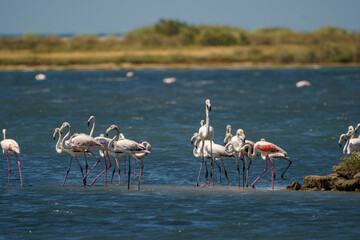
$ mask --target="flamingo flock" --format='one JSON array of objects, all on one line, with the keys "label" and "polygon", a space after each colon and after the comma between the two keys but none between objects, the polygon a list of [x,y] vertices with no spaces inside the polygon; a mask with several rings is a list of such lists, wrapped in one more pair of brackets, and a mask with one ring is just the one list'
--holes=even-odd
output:
[{"label": "flamingo flock", "polygon": [[[118,172],[118,184],[121,184],[120,158],[124,158],[124,180],[127,181],[127,188],[130,189],[131,162],[131,157],[134,161],[134,178],[136,178],[136,163],[140,164],[140,172],[136,188],[140,189],[140,183],[143,177],[144,164],[143,160],[151,151],[151,146],[149,142],[143,141],[139,143],[133,140],[125,138],[117,125],[112,125],[105,130],[106,136],[103,133],[96,137],[93,137],[96,123],[94,116],[90,116],[87,122],[88,126],[92,125],[89,134],[83,133],[78,133],[72,134],[72,129],[69,122],[65,122],[59,127],[54,129],[53,136],[54,140],[57,140],[55,147],[56,152],[60,154],[66,153],[70,155],[70,160],[62,185],[64,186],[72,165],[74,157],[81,171],[83,185],[87,187],[87,179],[95,167],[104,159],[104,170],[94,178],[90,185],[93,185],[105,173],[105,185],[107,185],[107,171],[114,166],[111,178],[111,184],[117,168]],[[244,129],[238,128],[235,135],[232,134],[231,125],[227,125],[223,145],[214,142],[215,130],[210,124],[211,103],[209,98],[205,100],[205,120],[200,120],[200,128],[191,136],[191,142],[194,146],[193,151],[193,157],[202,159],[197,179],[195,186],[199,186],[200,177],[203,165],[205,164],[205,181],[206,185],[214,184],[214,167],[216,163],[219,170],[220,184],[222,167],[229,185],[229,180],[224,161],[235,160],[238,186],[241,187],[240,168],[239,162],[242,161],[242,187],[248,187],[249,170],[252,163],[253,159],[259,156],[265,161],[265,168],[257,178],[252,182],[251,186],[255,189],[255,183],[266,173],[269,162],[271,170],[271,188],[274,189],[275,172],[274,171],[274,161],[280,159],[285,160],[289,163],[282,173],[280,178],[284,179],[284,175],[292,163],[286,151],[274,144],[267,141],[263,138],[259,141],[255,142],[246,139]],[[348,131],[339,137],[338,143],[341,148],[344,141],[343,154],[351,154],[355,152],[360,152],[360,136],[356,136],[357,132],[360,128],[360,123],[355,127],[349,126]],[[8,163],[8,188],[10,185],[10,177],[11,169],[10,165],[9,154],[13,154],[17,160],[20,178],[20,185],[23,186],[21,170],[21,166],[18,156],[20,149],[19,145],[15,140],[6,138],[6,129],[3,129],[3,139],[0,143],[4,154]],[[88,157],[94,157],[96,161],[89,170]],[[84,156],[85,168],[85,172],[78,158],[80,156]],[[209,177],[207,165],[207,160],[211,161],[211,169]],[[99,152],[100,158],[93,152],[95,149]],[[114,158],[114,163],[113,165],[110,156]],[[126,171],[128,161],[128,173]]]},{"label": "flamingo flock", "polygon": [[[224,140],[224,146],[214,143],[213,140],[215,131],[209,124],[210,120],[209,115],[211,108],[210,100],[208,98],[205,102],[205,112],[206,120],[204,125],[201,119],[201,126],[198,133],[194,133],[191,139],[192,144],[194,144],[193,154],[195,158],[201,157],[201,163],[196,186],[199,186],[199,180],[203,163],[205,162],[206,167],[206,159],[211,159],[212,166],[211,171],[210,178],[207,184],[209,184],[213,176],[213,171],[215,160],[222,160],[224,158],[231,159],[235,159],[238,178],[238,185],[240,188],[240,175],[239,158],[243,163],[243,181],[242,186],[248,187],[248,181],[249,169],[253,158],[260,154],[262,159],[265,160],[265,168],[263,171],[255,180],[251,185],[255,189],[255,184],[267,170],[267,163],[271,164],[272,189],[274,189],[274,177],[275,179],[273,161],[277,159],[286,159],[289,163],[281,176],[283,179],[285,173],[292,163],[287,153],[275,144],[268,142],[263,139],[255,143],[246,139],[245,134],[243,129],[238,129],[233,137],[231,130],[231,125],[227,125]],[[227,179],[228,179],[227,173],[223,164],[224,169]],[[206,179],[208,174],[206,169]]]}]

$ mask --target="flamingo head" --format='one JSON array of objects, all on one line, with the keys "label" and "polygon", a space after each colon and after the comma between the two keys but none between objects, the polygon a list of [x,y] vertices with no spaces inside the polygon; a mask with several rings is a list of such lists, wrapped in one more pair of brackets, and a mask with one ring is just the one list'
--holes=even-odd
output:
[{"label": "flamingo head", "polygon": [[95,117],[94,116],[90,116],[90,118],[88,120],[88,125],[89,127],[91,122],[95,122]]},{"label": "flamingo head", "polygon": [[206,107],[210,112],[211,110],[211,104],[209,99],[208,98],[205,102],[206,106]]},{"label": "flamingo head", "polygon": [[342,142],[343,140],[346,144],[348,138],[350,137],[346,135],[348,134],[341,134],[339,138],[338,143],[341,149],[342,147],[341,141]]},{"label": "flamingo head", "polygon": [[226,128],[226,133],[231,133],[231,125],[227,125]]},{"label": "flamingo head", "polygon": [[348,128],[348,132],[346,134],[347,137],[353,137],[355,135],[355,131],[353,126],[349,126]]},{"label": "flamingo head", "polygon": [[55,128],[54,131],[53,135],[54,141],[56,139],[56,135],[59,134],[61,134],[60,128]]},{"label": "flamingo head", "polygon": [[106,134],[108,137],[108,134],[110,131],[117,130],[119,131],[119,129],[116,125],[112,125],[106,130]]},{"label": "flamingo head", "polygon": [[200,126],[203,126],[204,124],[204,120],[201,120],[200,122]]},{"label": "flamingo head", "polygon": [[191,144],[194,144],[195,140],[199,137],[199,134],[195,132],[191,138]]},{"label": "flamingo head", "polygon": [[245,142],[245,135],[243,129],[238,129],[236,133],[236,135],[240,138]]},{"label": "flamingo head", "polygon": [[6,129],[4,129],[2,130],[3,136],[3,138],[6,139]]},{"label": "flamingo head", "polygon": [[65,128],[67,127],[70,128],[70,124],[68,122],[64,122],[60,128],[60,132],[61,131]]}]

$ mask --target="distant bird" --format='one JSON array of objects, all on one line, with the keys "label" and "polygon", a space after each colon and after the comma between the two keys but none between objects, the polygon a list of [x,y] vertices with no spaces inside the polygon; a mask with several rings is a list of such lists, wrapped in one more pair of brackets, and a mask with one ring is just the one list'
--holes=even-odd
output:
[{"label": "distant bird", "polygon": [[108,145],[108,148],[110,152],[114,152],[116,154],[123,154],[125,153],[129,158],[128,184],[128,190],[130,187],[130,174],[131,170],[130,161],[130,157],[132,157],[136,160],[138,161],[141,166],[141,169],[138,184],[138,189],[140,189],[140,181],[143,174],[143,169],[144,165],[142,161],[138,159],[137,160],[136,154],[140,154],[144,153],[148,154],[151,152],[147,150],[144,143],[140,144],[132,140],[128,139],[119,139],[120,133],[119,129],[116,125],[112,125],[106,130],[106,134],[107,134],[111,131],[116,131],[117,133],[112,139]]},{"label": "distant bird", "polygon": [[360,138],[356,138],[355,135],[355,130],[353,126],[349,126],[348,128],[348,132],[346,134],[342,134],[339,139],[339,144],[341,148],[341,141],[343,140],[345,141],[345,145],[343,150],[343,154],[351,154],[354,152],[360,152]]},{"label": "distant bird", "polygon": [[[238,158],[240,151],[241,147],[245,145],[245,135],[243,130],[242,129],[238,129],[235,136],[232,137],[225,146],[225,149],[227,152],[235,155],[236,164],[238,176],[238,185],[240,188],[240,175],[239,162]],[[244,187],[245,169],[245,164],[244,159],[240,159],[243,161],[243,185]],[[247,161],[246,164],[247,165],[248,165]]]},{"label": "distant bird", "polygon": [[73,158],[74,156],[80,168],[82,175],[84,186],[86,186],[86,180],[84,180],[84,176],[83,169],[77,157],[84,154],[84,150],[80,149],[72,148],[64,148],[63,146],[65,143],[66,145],[65,140],[69,135],[69,133],[68,131],[64,138],[62,136],[62,131],[59,129],[61,128],[55,128],[53,135],[54,140],[55,140],[57,135],[59,135],[59,137],[55,147],[56,152],[60,154],[65,153],[67,153],[71,155],[69,166],[66,174],[64,178],[62,186],[64,186],[68,175],[70,171],[72,163]]},{"label": "distant bird", "polygon": [[303,80],[301,81],[300,81],[296,83],[296,87],[300,88],[299,87],[311,86],[311,83],[309,81]]},{"label": "distant bird", "polygon": [[[209,113],[211,110],[211,104],[209,99],[206,99],[205,104],[206,120],[205,125],[201,126],[199,129],[198,133],[200,138],[202,142],[201,149],[202,158],[204,158],[204,151],[205,141],[209,141],[210,143],[210,153],[212,153],[212,141],[214,137],[214,132],[215,132],[212,126],[210,126]],[[215,163],[213,158],[212,160],[212,167],[210,176],[209,180],[209,184],[210,184],[213,173],[214,165]],[[200,173],[201,171],[201,166],[199,172]]]},{"label": "distant bird", "polygon": [[287,154],[284,150],[272,143],[265,141],[265,139],[261,139],[260,141],[256,142],[254,146],[252,148],[249,144],[245,144],[240,150],[241,153],[244,153],[247,149],[250,156],[248,157],[253,158],[258,154],[256,153],[260,153],[262,158],[265,160],[265,168],[264,170],[256,180],[251,184],[253,188],[255,188],[255,184],[260,178],[267,170],[267,163],[269,160],[270,166],[271,164],[272,184],[272,189],[274,189],[274,169],[272,161],[270,158],[270,154],[273,159],[279,159],[277,158],[285,159],[289,161],[289,165],[288,166],[285,170],[282,175],[282,177],[291,164],[292,163],[289,158]]},{"label": "distant bird", "polygon": [[[214,158],[217,165],[219,169],[220,179],[220,184],[221,182],[221,168],[216,161],[219,160],[221,161],[223,166],[225,175],[228,183],[229,183],[227,172],[224,164],[223,161],[224,158],[233,158],[233,155],[226,152],[224,146],[212,142],[213,149],[212,156],[210,154],[210,148],[209,150],[210,145],[209,142],[205,142],[205,151],[204,160],[206,168],[206,179],[208,173],[207,169],[206,160],[208,158]],[[198,133],[194,133],[191,139],[191,143],[194,145],[193,154],[196,158],[202,157],[201,150],[202,146],[200,145],[203,143],[200,139]],[[197,187],[198,185],[200,174],[201,172],[199,172],[198,180],[196,184]]]},{"label": "distant bird", "polygon": [[22,188],[23,184],[21,172],[21,165],[19,160],[17,154],[20,154],[20,149],[18,144],[15,140],[11,139],[6,139],[6,129],[4,129],[2,130],[3,134],[3,139],[0,143],[1,146],[3,151],[3,154],[6,155],[7,160],[8,164],[8,186],[9,188],[10,178],[11,169],[9,159],[9,154],[14,154],[17,160],[19,170],[21,185]]},{"label": "distant bird", "polygon": [[39,75],[38,73],[35,77],[36,80],[41,81],[46,79],[46,75],[41,73]]}]

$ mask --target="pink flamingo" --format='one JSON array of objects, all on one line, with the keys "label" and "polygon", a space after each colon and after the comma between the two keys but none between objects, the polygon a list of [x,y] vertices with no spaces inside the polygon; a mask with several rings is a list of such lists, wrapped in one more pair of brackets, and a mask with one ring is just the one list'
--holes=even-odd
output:
[{"label": "pink flamingo", "polygon": [[9,158],[8,154],[14,154],[17,160],[18,164],[19,171],[21,184],[21,188],[23,185],[23,184],[21,172],[21,167],[20,162],[17,155],[18,154],[20,153],[20,149],[18,144],[15,140],[11,139],[6,139],[6,129],[4,129],[2,130],[3,134],[3,139],[0,143],[1,146],[4,154],[6,155],[8,164],[8,186],[9,188],[10,178],[11,169],[10,167]]},{"label": "pink flamingo", "polygon": [[[72,148],[78,150],[78,149],[83,150],[84,157],[85,159],[86,169],[86,173],[83,180],[87,180],[86,179],[89,174],[100,161],[100,159],[89,149],[94,148],[100,150],[104,149],[102,145],[92,137],[88,135],[82,133],[80,134],[75,134],[70,137],[69,141],[69,145],[66,144],[62,146],[66,149],[70,149]],[[89,153],[94,156],[97,160],[97,161],[94,165],[90,170],[91,171],[87,171],[88,167],[87,159],[86,157],[86,153]],[[66,128],[68,128],[68,134],[69,132],[69,137],[71,133],[71,126],[68,122],[64,122],[60,128],[61,131]],[[65,142],[65,137],[64,140]]]},{"label": "pink flamingo", "polygon": [[[68,149],[69,148],[64,148],[63,144],[68,144],[70,143],[65,143],[65,139],[68,137],[69,133],[70,132],[68,132],[63,139],[62,135],[62,131],[59,129],[61,128],[55,128],[53,135],[54,140],[56,139],[56,135],[60,135],[59,136],[57,143],[55,147],[56,152],[60,154],[65,153],[67,153],[71,155],[69,166],[62,185],[63,187],[65,184],[66,180],[71,168],[73,158],[75,157],[76,160],[80,168],[82,175],[83,178],[84,178],[83,168],[82,167],[77,157],[84,154],[84,150],[76,148],[72,148]],[[85,185],[86,187],[86,180],[83,179],[84,187]]]},{"label": "pink flamingo", "polygon": [[113,137],[108,146],[109,151],[112,152],[116,153],[121,154],[125,153],[129,158],[129,162],[128,181],[128,190],[130,187],[130,174],[131,170],[130,161],[130,156],[131,156],[138,161],[141,166],[141,169],[138,184],[138,189],[140,189],[140,181],[143,174],[143,169],[144,165],[143,162],[138,159],[137,160],[136,154],[146,153],[150,153],[150,151],[146,150],[146,148],[144,142],[141,144],[129,139],[119,139],[120,133],[119,128],[115,125],[111,125],[106,131],[107,135],[110,131],[115,131],[118,133]]},{"label": "pink flamingo", "polygon": [[255,184],[260,178],[267,170],[267,162],[268,160],[271,166],[272,182],[272,189],[274,189],[274,169],[272,161],[270,158],[276,159],[278,158],[285,159],[289,161],[289,165],[288,166],[285,170],[282,175],[283,176],[286,171],[290,166],[292,162],[290,161],[286,151],[285,151],[279,147],[272,143],[265,141],[265,139],[261,139],[260,141],[256,142],[254,146],[252,148],[250,144],[245,144],[240,150],[241,154],[248,150],[248,157],[253,158],[258,154],[256,153],[260,153],[262,158],[265,160],[265,168],[264,170],[256,180],[251,184],[253,188],[255,188]]}]

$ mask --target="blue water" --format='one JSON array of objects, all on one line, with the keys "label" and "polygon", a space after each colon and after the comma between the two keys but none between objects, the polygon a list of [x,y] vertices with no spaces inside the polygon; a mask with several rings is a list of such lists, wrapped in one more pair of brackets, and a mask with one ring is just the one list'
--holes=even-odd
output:
[{"label": "blue water", "polygon": [[[108,239],[117,238],[140,239],[318,239],[358,239],[360,232],[359,224],[360,194],[340,192],[289,192],[281,190],[296,180],[301,182],[304,176],[313,174],[328,175],[343,155],[337,143],[339,135],[347,131],[348,125],[356,125],[360,120],[360,68],[322,68],[318,69],[292,69],[136,70],[133,78],[125,78],[126,70],[102,71],[44,71],[47,77],[46,81],[35,81],[36,71],[0,72],[0,128],[7,128],[7,137],[15,139],[20,145],[24,188],[20,187],[19,174],[14,156],[10,157],[11,171],[10,188],[7,187],[8,168],[5,156],[0,155],[0,239]],[[112,124],[117,124],[126,137],[138,141],[149,141],[152,146],[151,154],[144,159],[144,177],[141,183],[141,190],[136,190],[136,181],[131,176],[131,189],[127,190],[123,174],[121,186],[114,184],[105,185],[103,176],[91,187],[83,188],[78,165],[74,162],[65,187],[61,185],[69,163],[69,155],[55,153],[55,142],[52,137],[53,129],[66,121],[70,122],[74,132],[88,132],[87,119],[92,115],[96,116],[95,136],[103,133]],[[225,161],[231,184],[226,184],[225,177],[219,184],[219,173],[215,171],[215,186],[197,188],[193,186],[196,181],[200,161],[192,156],[190,138],[198,129],[200,120],[205,118],[205,98],[211,98],[212,108],[210,122],[215,130],[215,142],[222,143],[226,124],[232,124],[233,134],[238,127],[244,129],[247,139],[257,141],[263,137],[286,150],[293,162],[283,180],[279,177],[287,165],[287,161],[277,161],[275,165],[276,179],[275,190],[271,190],[270,170],[256,183],[257,189],[238,188],[235,161],[229,160]],[[250,168],[249,182],[254,181],[264,168],[264,161],[257,157]],[[104,169],[103,160],[89,176],[90,181]],[[304,88],[296,88],[295,83],[301,80],[311,81],[312,86]],[[178,80],[172,84],[165,84],[161,81],[166,77],[174,77]],[[96,161],[89,157],[90,166]],[[204,173],[200,181],[204,184]],[[83,165],[83,157],[78,157]]]}]

